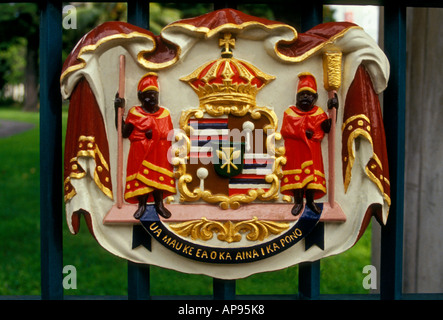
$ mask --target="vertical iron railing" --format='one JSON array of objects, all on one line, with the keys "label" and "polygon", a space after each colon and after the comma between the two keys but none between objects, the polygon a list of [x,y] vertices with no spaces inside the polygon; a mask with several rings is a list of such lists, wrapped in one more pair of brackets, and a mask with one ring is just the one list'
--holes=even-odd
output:
[{"label": "vertical iron railing", "polygon": [[[300,264],[298,270],[298,290],[300,299],[314,300],[318,298],[320,294],[320,260],[313,262],[305,262]],[[310,3],[305,3],[303,6],[303,10],[304,14],[301,18],[301,32],[304,32],[323,22],[323,6],[321,2],[317,0],[315,0]]]},{"label": "vertical iron railing", "polygon": [[41,259],[41,293],[42,299],[63,299],[62,278],[62,174],[62,151],[61,108],[60,79],[62,43],[62,23],[61,2],[52,0],[41,3],[40,44],[40,168],[41,176],[40,181]]},{"label": "vertical iron railing", "polygon": [[[128,261],[128,299],[133,300],[148,300],[151,298],[150,289],[150,266],[148,265],[138,264]],[[149,29],[149,4],[147,1],[137,0],[135,1],[128,2],[127,9],[128,22],[134,25],[147,29]]]},{"label": "vertical iron railing", "polygon": [[[61,187],[62,183],[61,102],[59,83],[62,44],[61,3],[54,0],[45,0],[41,6],[40,45],[40,164],[41,173],[40,192],[41,236],[41,299],[63,299],[62,278],[62,200]],[[405,106],[405,44],[406,4],[391,2],[385,6],[384,26],[385,30],[385,50],[391,64],[391,75],[388,88],[384,94],[384,104],[390,107],[384,109],[384,116],[390,165],[392,204],[387,226],[382,229],[381,273],[381,299],[402,299],[402,275],[404,172]],[[320,299],[320,261],[299,264],[299,299]],[[150,299],[150,277],[149,266],[128,262],[128,299]],[[322,4],[340,4],[341,1],[321,1],[315,0],[303,5],[303,16],[301,22],[302,32],[322,22]],[[149,6],[147,1],[138,0],[128,3],[128,22],[145,28],[149,27]],[[235,299],[236,280],[227,280],[213,279],[213,299]],[[426,5],[430,2],[432,6],[441,6],[436,1],[408,1],[409,5]],[[383,5],[383,1],[354,1],[352,4],[368,4]],[[216,3],[215,8],[220,8],[232,4],[227,2]],[[293,1],[287,1],[288,8],[296,8],[298,4]],[[349,0],[342,3],[349,4]]]},{"label": "vertical iron railing", "polygon": [[405,92],[406,70],[406,6],[392,2],[385,6],[384,33],[385,52],[390,62],[391,70],[388,86],[383,95],[384,111],[384,119],[386,134],[386,140],[389,162],[391,190],[391,204],[387,225],[382,229],[381,250],[380,290],[382,299],[400,299],[402,294],[403,213],[405,158]]}]

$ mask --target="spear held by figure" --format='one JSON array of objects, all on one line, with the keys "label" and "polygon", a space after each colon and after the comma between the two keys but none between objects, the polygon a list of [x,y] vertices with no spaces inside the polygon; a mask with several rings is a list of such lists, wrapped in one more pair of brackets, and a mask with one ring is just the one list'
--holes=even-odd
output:
[{"label": "spear held by figure", "polygon": [[334,208],[335,202],[335,128],[336,124],[338,103],[337,92],[341,85],[342,59],[342,53],[339,51],[326,51],[323,56],[324,80],[324,86],[328,93],[328,101],[329,117],[331,120],[331,126],[328,138],[328,160],[329,164],[328,166],[329,170],[328,189],[328,201],[331,208]]},{"label": "spear held by figure", "polygon": [[123,172],[123,147],[122,124],[122,119],[124,112],[125,83],[125,56],[120,54],[119,61],[119,87],[117,95],[123,102],[123,106],[118,109],[118,115],[116,121],[117,121],[118,143],[117,176],[117,206],[120,210],[122,208],[123,200],[123,186],[122,182]]}]

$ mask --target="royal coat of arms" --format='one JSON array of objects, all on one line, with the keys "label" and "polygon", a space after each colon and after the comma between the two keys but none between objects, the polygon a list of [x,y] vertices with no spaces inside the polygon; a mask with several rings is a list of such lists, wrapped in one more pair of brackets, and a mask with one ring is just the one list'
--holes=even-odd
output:
[{"label": "royal coat of arms", "polygon": [[65,152],[65,198],[68,224],[72,233],[78,233],[80,216],[84,215],[90,230],[99,243],[109,251],[128,260],[226,279],[240,278],[254,273],[279,269],[305,261],[310,261],[345,251],[359,239],[373,214],[382,223],[386,222],[390,204],[388,167],[384,133],[378,95],[386,87],[389,67],[386,57],[371,38],[359,26],[349,23],[325,23],[299,35],[290,25],[254,17],[229,8],[175,22],[165,27],[159,36],[127,23],[111,22],[99,26],[83,37],[65,62],[61,79],[61,92],[70,102]]}]

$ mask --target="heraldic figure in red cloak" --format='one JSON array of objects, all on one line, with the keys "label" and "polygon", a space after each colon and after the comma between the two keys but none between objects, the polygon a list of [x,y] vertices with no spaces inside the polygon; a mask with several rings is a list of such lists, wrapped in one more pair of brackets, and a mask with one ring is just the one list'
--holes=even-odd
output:
[{"label": "heraldic figure in red cloak", "polygon": [[[171,215],[170,211],[164,207],[163,198],[176,193],[172,164],[168,161],[168,152],[170,152],[171,143],[167,138],[169,133],[173,128],[169,111],[158,105],[159,88],[157,73],[147,73],[138,83],[138,97],[142,106],[135,106],[130,109],[126,118],[122,125],[122,136],[129,139],[131,143],[128,156],[126,181],[124,197],[128,203],[138,203],[138,208],[134,214],[135,219],[140,219],[146,209],[147,202],[153,202],[157,213],[168,219]],[[124,107],[124,99],[120,98],[117,93],[115,101],[116,119],[118,107]]]},{"label": "heraldic figure in red cloak", "polygon": [[[285,111],[281,131],[285,144],[287,162],[283,168],[283,176],[281,182],[281,193],[287,195],[294,197],[294,205],[291,212],[294,216],[299,215],[303,208],[303,200],[306,196],[306,205],[317,214],[321,214],[321,211],[314,202],[315,199],[319,199],[326,194],[326,182],[322,156],[321,143],[325,133],[329,133],[331,126],[331,120],[321,108],[315,105],[318,97],[316,79],[312,74],[305,72],[298,75],[299,81],[297,89],[296,102],[296,106],[291,106]],[[338,100],[336,96],[328,101],[328,108],[338,108]]]}]

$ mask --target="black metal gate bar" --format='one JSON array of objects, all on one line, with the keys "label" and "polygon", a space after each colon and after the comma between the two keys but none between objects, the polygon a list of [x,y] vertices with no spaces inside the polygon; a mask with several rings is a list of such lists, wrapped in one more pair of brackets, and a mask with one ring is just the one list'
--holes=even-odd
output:
[{"label": "black metal gate bar", "polygon": [[216,300],[234,300],[236,296],[236,280],[225,280],[214,278],[213,279],[213,299]]},{"label": "black metal gate bar", "polygon": [[320,294],[320,260],[316,260],[318,261],[311,262],[300,263],[298,267],[299,269],[299,274],[298,278],[299,284],[299,299],[306,300],[314,300],[319,298]]},{"label": "black metal gate bar", "polygon": [[62,192],[62,157],[61,102],[60,85],[59,81],[61,69],[62,37],[62,19],[61,2],[51,0],[41,3],[40,40],[40,175],[40,212],[41,246],[41,299],[63,299],[62,276]]},{"label": "black metal gate bar", "polygon": [[[151,298],[150,293],[150,266],[148,265],[138,264],[128,261],[128,300],[146,300]],[[127,17],[128,22],[142,28],[149,29],[149,1],[136,0],[127,3]]]},{"label": "black metal gate bar", "polygon": [[[307,262],[299,264],[298,269],[298,291],[300,299],[308,299],[313,300],[318,299],[320,292],[320,261],[316,261],[314,262]],[[304,3],[301,9],[303,12],[301,16],[301,32],[304,32],[323,22],[323,6],[321,2],[317,0],[315,0],[308,3]]]},{"label": "black metal gate bar", "polygon": [[151,300],[150,289],[150,266],[145,264],[137,264],[128,260],[128,300]]},{"label": "black metal gate bar", "polygon": [[149,29],[149,3],[148,1],[138,0],[133,0],[135,1],[128,2],[127,5],[127,17],[128,22],[134,25],[147,29]]},{"label": "black metal gate bar", "polygon": [[384,27],[384,34],[385,52],[390,62],[391,72],[388,86],[384,94],[384,119],[390,172],[391,198],[392,203],[387,225],[382,228],[381,249],[380,291],[382,299],[400,299],[402,295],[402,273],[403,229],[404,183],[405,161],[405,97],[406,65],[406,6],[397,2],[391,2],[385,6]]}]

